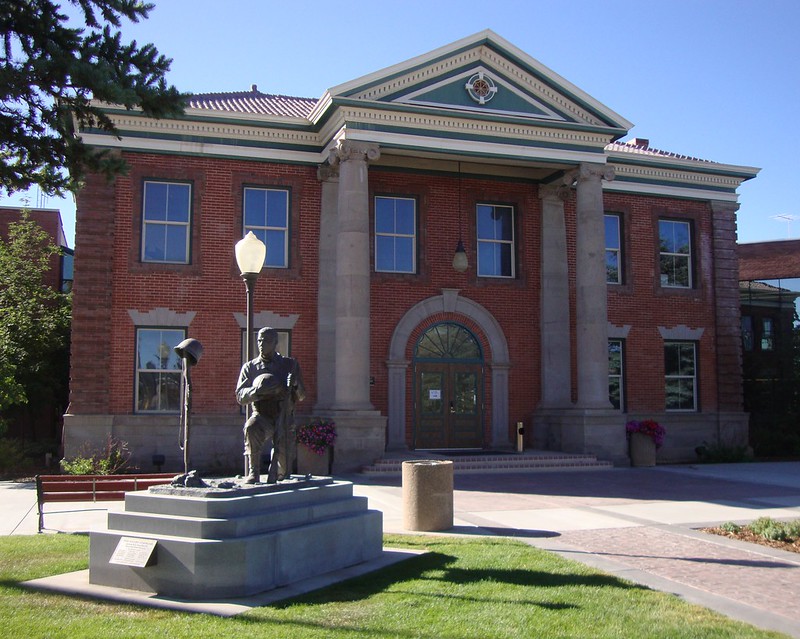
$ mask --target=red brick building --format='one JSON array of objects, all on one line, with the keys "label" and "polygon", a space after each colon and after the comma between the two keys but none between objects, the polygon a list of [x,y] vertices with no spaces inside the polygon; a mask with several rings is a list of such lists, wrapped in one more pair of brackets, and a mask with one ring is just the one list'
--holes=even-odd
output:
[{"label": "red brick building", "polygon": [[[78,198],[71,405],[65,418],[67,455],[82,443],[112,434],[128,441],[143,467],[155,453],[176,461],[179,393],[174,346],[188,335],[204,343],[204,359],[193,369],[193,462],[207,470],[240,464],[242,416],[233,393],[242,358],[246,295],[232,249],[249,230],[267,241],[267,258],[255,291],[255,327],[270,325],[282,332],[282,349],[300,360],[310,393],[301,410],[337,420],[336,470],[353,469],[390,449],[511,448],[518,421],[526,424],[527,447],[589,453],[626,463],[625,421],[649,416],[665,423],[668,433],[661,460],[689,459],[699,442],[747,440],[747,421],[741,405],[741,361],[736,251],[737,187],[758,171],[654,150],[643,139],[621,142],[632,123],[488,30],[398,65],[329,89],[319,100],[249,92],[193,96],[182,119],[155,121],[109,106],[123,139],[88,131],[84,139],[98,147],[119,149],[131,170],[112,184],[91,177]],[[454,268],[454,250],[464,245],[467,268]]]}]

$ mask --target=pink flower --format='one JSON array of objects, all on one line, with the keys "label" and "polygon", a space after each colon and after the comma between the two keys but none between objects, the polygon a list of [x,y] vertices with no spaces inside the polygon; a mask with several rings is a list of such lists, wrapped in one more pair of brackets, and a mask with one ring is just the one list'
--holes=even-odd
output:
[{"label": "pink flower", "polygon": [[656,444],[656,448],[660,448],[664,441],[666,433],[665,428],[653,420],[649,419],[640,421],[631,420],[626,425],[626,433],[629,438],[631,433],[638,432],[650,436]]}]

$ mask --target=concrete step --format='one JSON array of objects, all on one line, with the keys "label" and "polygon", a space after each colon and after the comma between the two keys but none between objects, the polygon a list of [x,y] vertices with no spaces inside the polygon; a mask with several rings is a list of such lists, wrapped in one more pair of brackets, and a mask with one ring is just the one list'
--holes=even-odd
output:
[{"label": "concrete step", "polygon": [[546,451],[538,451],[519,453],[498,453],[484,452],[473,454],[461,454],[449,456],[445,453],[436,452],[428,454],[417,451],[407,454],[381,458],[372,464],[362,468],[361,473],[368,476],[402,475],[402,461],[417,461],[427,459],[448,460],[453,462],[454,473],[461,474],[473,473],[538,472],[596,470],[606,470],[614,468],[612,462],[599,460],[594,455],[580,454],[557,453]]}]

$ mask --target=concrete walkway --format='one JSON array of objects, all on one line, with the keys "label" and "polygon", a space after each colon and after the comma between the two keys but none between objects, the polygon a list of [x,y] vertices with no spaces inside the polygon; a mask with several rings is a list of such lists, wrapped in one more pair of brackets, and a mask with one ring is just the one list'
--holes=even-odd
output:
[{"label": "concrete walkway", "polygon": [[[800,462],[704,465],[574,472],[516,473],[455,476],[454,528],[442,534],[497,535],[513,537],[649,587],[674,594],[762,628],[776,630],[800,639],[800,554],[774,550],[699,532],[698,528],[732,521],[744,524],[764,515],[777,519],[800,519]],[[36,493],[32,485],[0,482],[0,534],[36,534]],[[384,479],[349,476],[356,493],[368,497],[371,508],[383,511],[385,533],[404,533],[401,478]],[[106,509],[123,509],[121,501],[92,504],[47,504],[44,524],[49,531],[73,532],[105,528]]]}]

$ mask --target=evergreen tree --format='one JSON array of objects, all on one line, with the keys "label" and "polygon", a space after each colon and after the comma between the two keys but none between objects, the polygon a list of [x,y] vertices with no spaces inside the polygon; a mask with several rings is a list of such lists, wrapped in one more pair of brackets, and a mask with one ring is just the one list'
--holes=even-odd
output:
[{"label": "evergreen tree", "polygon": [[[0,188],[9,193],[38,185],[45,194],[52,195],[76,190],[87,172],[102,172],[110,178],[125,170],[125,162],[116,154],[87,147],[78,136],[81,130],[97,129],[119,135],[117,130],[95,101],[141,110],[146,115],[157,118],[176,116],[183,112],[184,98],[175,87],[167,85],[165,78],[171,63],[151,44],[124,43],[120,29],[123,20],[134,22],[147,18],[154,5],[138,0],[0,0]],[[73,27],[61,7],[67,1],[83,17],[83,24]]]},{"label": "evergreen tree", "polygon": [[66,405],[68,381],[70,323],[71,319],[71,296],[56,290],[46,284],[45,277],[51,266],[51,256],[60,254],[60,248],[55,246],[47,233],[23,210],[20,222],[10,223],[8,240],[0,239],[0,413],[15,405],[54,402]]}]

